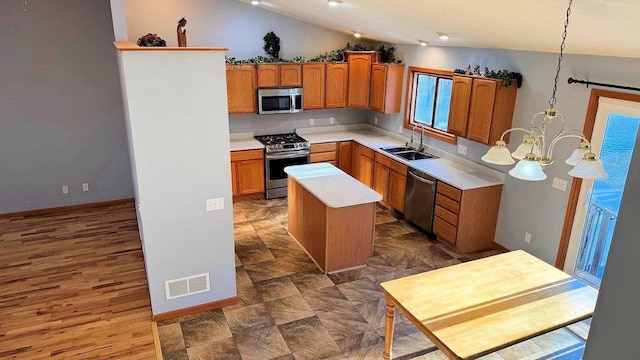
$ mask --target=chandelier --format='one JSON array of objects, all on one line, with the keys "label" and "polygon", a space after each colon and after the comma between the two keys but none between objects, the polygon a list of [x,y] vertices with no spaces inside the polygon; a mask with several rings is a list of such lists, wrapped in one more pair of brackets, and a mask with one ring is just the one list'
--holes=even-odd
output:
[{"label": "chandelier", "polygon": [[[565,117],[555,108],[557,87],[569,21],[572,0],[570,0],[566,13],[566,17],[552,94],[549,103],[549,107],[544,111],[534,114],[529,129],[519,128],[512,128],[505,131],[500,138],[481,159],[488,163],[499,165],[511,165],[515,163],[514,159],[520,160],[516,166],[509,171],[510,175],[519,179],[533,181],[544,181],[547,177],[543,170],[547,166],[553,164],[553,149],[558,141],[569,138],[575,138],[580,139],[580,145],[564,163],[575,166],[567,173],[573,177],[595,179],[607,178],[607,174],[603,171],[601,162],[596,159],[596,155],[591,150],[591,144],[582,131],[575,129],[565,129]],[[506,144],[503,140],[504,136],[512,131],[521,131],[526,133],[523,143],[512,153],[506,148]],[[560,129],[551,140],[547,140],[547,126],[554,122],[560,123]]]}]

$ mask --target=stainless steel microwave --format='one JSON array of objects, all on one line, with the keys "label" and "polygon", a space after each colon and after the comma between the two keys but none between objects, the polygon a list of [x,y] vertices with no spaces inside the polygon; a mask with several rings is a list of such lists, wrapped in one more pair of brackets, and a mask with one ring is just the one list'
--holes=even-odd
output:
[{"label": "stainless steel microwave", "polygon": [[302,108],[303,100],[303,88],[274,88],[272,89],[258,89],[258,114],[271,114],[294,113],[300,112],[304,109]]}]

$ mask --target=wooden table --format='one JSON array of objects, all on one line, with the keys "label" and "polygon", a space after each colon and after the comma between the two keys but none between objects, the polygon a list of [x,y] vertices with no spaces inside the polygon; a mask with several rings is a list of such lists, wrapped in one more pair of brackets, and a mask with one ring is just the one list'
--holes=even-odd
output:
[{"label": "wooden table", "polygon": [[510,345],[565,326],[592,316],[597,298],[597,290],[523,251],[519,250],[452,266],[382,283],[380,287],[385,295],[386,307],[386,323],[384,359],[391,359],[395,306],[451,359],[474,359]]}]

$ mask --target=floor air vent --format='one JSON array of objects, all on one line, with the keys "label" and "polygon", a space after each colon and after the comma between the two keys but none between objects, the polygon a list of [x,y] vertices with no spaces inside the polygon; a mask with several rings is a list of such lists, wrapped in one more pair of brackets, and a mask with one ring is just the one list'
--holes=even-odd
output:
[{"label": "floor air vent", "polygon": [[205,292],[210,290],[209,273],[206,273],[183,278],[165,281],[165,291],[167,300],[195,294]]}]

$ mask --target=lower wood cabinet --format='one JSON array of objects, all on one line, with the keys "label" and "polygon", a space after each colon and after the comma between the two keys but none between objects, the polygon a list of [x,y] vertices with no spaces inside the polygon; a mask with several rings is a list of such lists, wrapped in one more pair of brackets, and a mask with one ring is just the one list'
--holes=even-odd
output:
[{"label": "lower wood cabinet", "polygon": [[364,146],[357,143],[353,143],[352,162],[352,170],[353,174],[352,176],[364,184],[372,188],[373,186],[374,164],[374,151]]},{"label": "lower wood cabinet", "polygon": [[263,149],[255,150],[235,151],[231,152],[231,167],[232,189],[233,195],[247,195],[260,193],[264,193],[264,158]]},{"label": "lower wood cabinet", "polygon": [[381,204],[402,213],[404,212],[404,202],[406,187],[407,166],[379,153],[375,153],[375,159],[373,183],[373,188],[376,192],[380,193],[383,197]]},{"label": "lower wood cabinet", "polygon": [[353,176],[352,166],[353,160],[352,162],[353,156],[353,141],[342,141],[339,144],[338,158],[339,157],[338,163],[338,167],[343,171],[352,176]]},{"label": "lower wood cabinet", "polygon": [[329,143],[324,143],[312,144],[310,148],[310,163],[324,162],[328,162],[337,167],[337,151],[338,147],[336,142],[331,142]]},{"label": "lower wood cabinet", "polygon": [[445,241],[454,246],[461,253],[488,249],[493,247],[495,231],[502,190],[502,185],[498,185],[463,191],[440,181],[437,186],[436,201],[433,228],[433,233],[441,240]]}]

